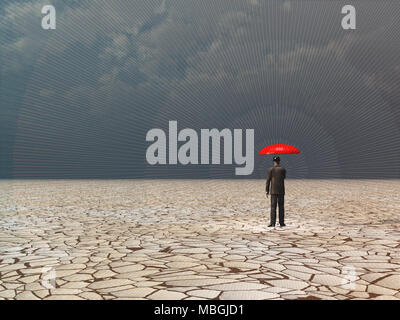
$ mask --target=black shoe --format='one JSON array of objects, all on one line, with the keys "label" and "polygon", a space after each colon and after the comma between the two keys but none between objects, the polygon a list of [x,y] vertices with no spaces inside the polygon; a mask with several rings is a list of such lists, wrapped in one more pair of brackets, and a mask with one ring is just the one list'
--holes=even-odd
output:
[{"label": "black shoe", "polygon": [[275,225],[271,224],[267,227],[275,227]]},{"label": "black shoe", "polygon": [[286,225],[285,224],[281,224],[280,227],[285,227]]}]

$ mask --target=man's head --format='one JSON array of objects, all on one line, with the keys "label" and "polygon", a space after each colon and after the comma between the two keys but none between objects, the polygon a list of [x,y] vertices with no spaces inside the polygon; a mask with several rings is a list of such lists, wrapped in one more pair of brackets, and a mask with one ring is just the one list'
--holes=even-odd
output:
[{"label": "man's head", "polygon": [[280,157],[278,156],[274,157],[273,160],[274,166],[278,166],[280,163]]}]

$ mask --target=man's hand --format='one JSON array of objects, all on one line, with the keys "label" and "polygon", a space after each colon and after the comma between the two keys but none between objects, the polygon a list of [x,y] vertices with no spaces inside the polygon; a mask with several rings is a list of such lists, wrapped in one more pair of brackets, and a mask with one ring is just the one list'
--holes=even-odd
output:
[{"label": "man's hand", "polygon": [[266,196],[268,199],[269,194],[270,193],[266,192]]}]

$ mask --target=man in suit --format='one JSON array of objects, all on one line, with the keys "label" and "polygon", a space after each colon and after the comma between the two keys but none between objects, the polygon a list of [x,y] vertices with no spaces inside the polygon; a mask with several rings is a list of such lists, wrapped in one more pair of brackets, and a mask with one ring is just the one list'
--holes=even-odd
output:
[{"label": "man in suit", "polygon": [[280,166],[280,157],[274,157],[273,162],[274,166],[268,170],[268,174],[266,184],[266,192],[267,198],[271,193],[271,210],[270,223],[269,227],[275,227],[276,219],[276,211],[277,203],[279,206],[279,221],[280,227],[285,227],[284,218],[284,198],[285,190],[284,181],[286,177],[286,169]]}]

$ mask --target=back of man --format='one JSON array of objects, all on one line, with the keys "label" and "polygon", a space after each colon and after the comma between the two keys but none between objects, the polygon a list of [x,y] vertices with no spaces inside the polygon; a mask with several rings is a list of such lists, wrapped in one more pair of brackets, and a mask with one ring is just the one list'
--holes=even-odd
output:
[{"label": "back of man", "polygon": [[277,166],[271,167],[268,171],[268,175],[267,182],[268,184],[268,179],[270,179],[270,185],[271,183],[270,192],[268,192],[272,195],[277,195],[281,194],[284,195],[285,193],[285,187],[284,180],[286,177],[286,169],[284,168],[279,165]]},{"label": "back of man", "polygon": [[284,181],[286,177],[286,169],[280,166],[280,157],[274,157],[273,162],[274,166],[268,170],[268,173],[266,185],[266,190],[267,198],[270,193],[271,195],[271,212],[270,223],[269,227],[274,227],[276,222],[276,209],[279,204],[279,223],[281,227],[285,226],[284,219],[284,204],[285,186]]}]

